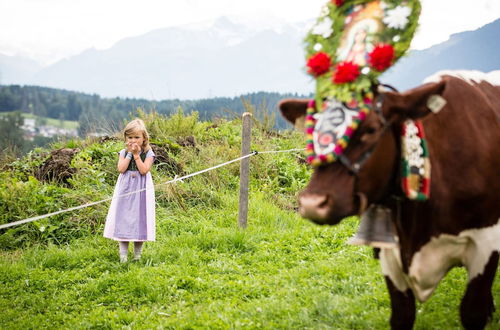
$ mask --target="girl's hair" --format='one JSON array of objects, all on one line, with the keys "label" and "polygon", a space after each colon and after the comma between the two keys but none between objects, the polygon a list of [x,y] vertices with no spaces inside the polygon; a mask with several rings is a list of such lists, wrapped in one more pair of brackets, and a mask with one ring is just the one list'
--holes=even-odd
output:
[{"label": "girl's hair", "polygon": [[127,136],[131,135],[135,133],[139,133],[143,135],[143,141],[142,148],[143,152],[148,152],[151,148],[149,144],[149,135],[143,120],[137,118],[128,123],[124,129],[123,134],[124,139],[126,142]]}]

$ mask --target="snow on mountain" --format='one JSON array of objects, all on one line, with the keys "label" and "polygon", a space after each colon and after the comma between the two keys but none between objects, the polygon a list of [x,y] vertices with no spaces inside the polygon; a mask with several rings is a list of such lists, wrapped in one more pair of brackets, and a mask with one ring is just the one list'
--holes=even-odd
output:
[{"label": "snow on mountain", "polygon": [[[221,17],[219,19],[155,30],[140,36],[123,39],[110,48],[103,50],[89,49],[75,56],[62,60],[43,69],[24,59],[0,57],[0,83],[32,84],[96,94],[106,97],[122,97],[154,99],[194,99],[221,96],[235,96],[246,93],[260,91],[307,94],[314,91],[314,81],[304,72],[305,63],[303,41],[309,22],[290,24],[274,19],[263,17],[258,20],[250,20],[239,17]],[[453,34],[448,41],[424,50],[413,51],[380,77],[382,82],[391,84],[402,90],[416,86],[427,76],[439,70],[456,69],[480,70],[486,72],[500,69],[497,37],[500,32],[500,19],[477,30]]]},{"label": "snow on mountain", "polygon": [[292,90],[307,93],[311,90],[309,79],[301,69],[304,64],[302,46],[303,32],[300,25],[288,25],[273,21],[272,26],[256,28],[248,22],[239,23],[232,19],[223,17],[214,21],[155,30],[141,36],[123,39],[109,49],[103,50],[90,49],[76,56],[58,62],[38,72],[32,80],[34,84],[98,94],[108,97],[138,97],[152,99],[178,98],[185,99],[202,98],[214,96],[234,96],[240,93],[254,92],[263,90],[267,91],[288,92]]}]

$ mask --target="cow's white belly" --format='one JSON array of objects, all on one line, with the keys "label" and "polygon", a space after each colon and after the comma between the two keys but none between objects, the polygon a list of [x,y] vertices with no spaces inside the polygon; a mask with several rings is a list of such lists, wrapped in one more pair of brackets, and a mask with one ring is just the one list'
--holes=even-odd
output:
[{"label": "cow's white belly", "polygon": [[500,251],[500,221],[494,226],[478,229],[466,230],[456,236],[443,234],[424,245],[412,258],[409,270],[409,274],[403,273],[399,248],[381,249],[380,258],[383,274],[391,279],[397,289],[404,292],[410,287],[417,299],[422,302],[429,298],[437,286],[439,282],[453,266],[462,265],[466,267],[469,277],[469,281],[482,273],[493,251]]}]

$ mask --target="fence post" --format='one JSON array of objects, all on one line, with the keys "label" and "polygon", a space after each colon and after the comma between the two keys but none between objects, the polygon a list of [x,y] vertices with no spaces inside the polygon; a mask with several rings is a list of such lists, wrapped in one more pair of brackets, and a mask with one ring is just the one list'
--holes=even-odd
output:
[{"label": "fence post", "polygon": [[[239,203],[238,223],[241,228],[247,228],[248,201],[249,179],[249,166],[250,158],[246,158],[241,161],[240,166],[240,180]],[[250,112],[245,112],[242,116],[242,140],[241,157],[250,154],[251,136],[251,132],[252,116]]]}]

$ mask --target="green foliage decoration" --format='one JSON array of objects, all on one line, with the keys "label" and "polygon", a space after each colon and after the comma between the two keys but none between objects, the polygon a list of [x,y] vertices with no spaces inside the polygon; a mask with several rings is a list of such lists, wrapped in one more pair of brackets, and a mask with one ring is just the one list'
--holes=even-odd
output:
[{"label": "green foliage decoration", "polygon": [[[344,57],[340,55],[340,51],[344,51],[348,46],[349,37],[355,39],[348,34],[353,26],[349,27],[354,12],[360,12],[364,10],[363,6],[371,3],[380,7],[383,13],[381,17],[376,17],[382,27],[375,32],[369,32],[364,46],[372,47],[379,43],[392,46],[394,50],[394,58],[392,64],[405,54],[409,47],[414,34],[418,25],[418,19],[421,8],[419,0],[346,0],[344,1],[329,1],[324,5],[318,19],[305,38],[306,52],[306,60],[310,58],[319,52],[325,52],[331,59],[331,68],[325,73],[316,75],[316,91],[315,96],[318,107],[320,110],[323,99],[327,97],[332,97],[345,102],[349,102],[353,96],[362,102],[362,95],[370,91],[373,85],[378,84],[378,77],[387,67],[380,70],[370,67],[367,62],[360,65],[360,74],[355,80],[336,84],[332,81],[335,74],[335,66],[345,61]],[[373,21],[372,17],[367,18]]]}]

